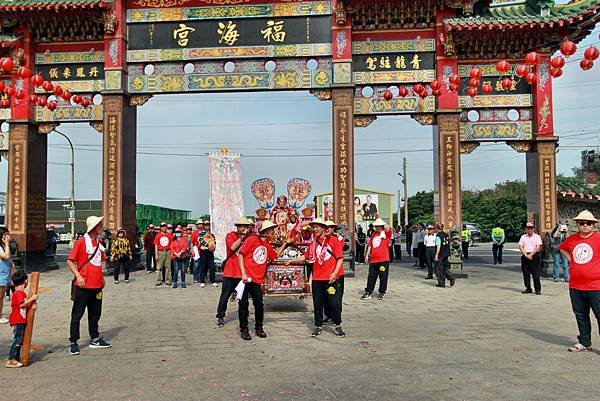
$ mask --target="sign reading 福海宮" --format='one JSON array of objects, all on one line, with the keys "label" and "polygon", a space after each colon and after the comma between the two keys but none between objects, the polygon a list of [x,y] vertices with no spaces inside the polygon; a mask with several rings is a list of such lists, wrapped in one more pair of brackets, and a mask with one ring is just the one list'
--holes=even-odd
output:
[{"label": "sign reading \u798f\u6d77\u5bae", "polygon": [[158,49],[203,48],[277,45],[286,45],[320,43],[331,43],[331,16],[292,17],[286,17],[204,20],[195,20],[172,22],[128,24],[129,50]]}]

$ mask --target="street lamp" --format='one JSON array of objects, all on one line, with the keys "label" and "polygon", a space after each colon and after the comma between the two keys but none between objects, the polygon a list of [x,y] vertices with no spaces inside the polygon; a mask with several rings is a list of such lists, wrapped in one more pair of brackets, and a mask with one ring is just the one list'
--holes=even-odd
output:
[{"label": "street lamp", "polygon": [[[403,189],[404,195],[404,225],[407,226],[409,222],[408,221],[408,207],[407,184],[407,162],[406,158],[403,158],[403,171],[402,173],[398,172],[397,174],[402,178]],[[398,214],[398,221],[400,224],[400,222],[399,209]]]},{"label": "street lamp", "polygon": [[70,139],[63,133],[57,130],[53,130],[58,134],[63,137],[68,141],[71,151],[71,164],[70,162],[71,170],[71,182],[70,205],[70,210],[69,217],[71,225],[71,238],[69,244],[72,248],[74,242],[75,234],[74,222],[75,220],[75,211],[74,198],[75,200],[74,191],[74,179],[75,175],[74,160],[74,148],[72,143]]}]

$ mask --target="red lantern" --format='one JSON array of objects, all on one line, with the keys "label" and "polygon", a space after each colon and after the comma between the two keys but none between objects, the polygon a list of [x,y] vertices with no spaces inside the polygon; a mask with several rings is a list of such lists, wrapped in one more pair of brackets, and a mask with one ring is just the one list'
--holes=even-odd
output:
[{"label": "red lantern", "polygon": [[567,57],[568,57],[574,54],[577,50],[577,45],[567,39],[561,44],[560,49],[561,53]]},{"label": "red lantern", "polygon": [[502,88],[505,90],[509,90],[512,88],[513,84],[512,80],[509,78],[503,78],[501,82]]},{"label": "red lantern", "polygon": [[[385,100],[389,101],[392,100],[393,96],[393,94],[390,89],[385,90],[385,91],[383,96]],[[82,99],[82,104],[85,108],[86,107],[83,102],[87,101],[89,106],[89,100],[87,99]],[[75,99],[74,100],[75,102]]]},{"label": "red lantern", "polygon": [[52,83],[48,81],[44,81],[42,85],[42,87],[46,92],[50,92],[52,91],[54,87]]},{"label": "red lantern", "polygon": [[441,86],[438,80],[433,80],[430,84],[431,89],[434,90],[439,89]]},{"label": "red lantern", "polygon": [[12,58],[7,57],[3,59],[0,65],[0,69],[5,72],[10,72],[13,70],[14,66],[14,62],[12,59]]},{"label": "red lantern", "polygon": [[34,86],[39,87],[44,83],[44,79],[42,75],[41,74],[37,74],[32,77],[32,82]]},{"label": "red lantern", "polygon": [[525,63],[530,66],[534,66],[538,64],[539,62],[540,57],[538,53],[534,51],[533,52],[529,52],[525,57]]},{"label": "red lantern", "polygon": [[5,91],[8,96],[11,97],[15,96],[16,92],[16,89],[14,87],[10,86],[8,86]]},{"label": "red lantern", "polygon": [[425,99],[429,94],[427,90],[428,89],[423,88],[423,89],[420,93],[419,91],[419,96],[423,99]]},{"label": "red lantern", "polygon": [[563,68],[565,64],[565,60],[562,56],[558,55],[551,59],[551,66],[555,68],[559,69]]},{"label": "red lantern", "polygon": [[47,104],[47,99],[44,97],[39,97],[38,100],[38,105],[42,107],[45,107]]},{"label": "red lantern", "polygon": [[[89,107],[91,103],[91,102],[89,98],[86,98],[82,99],[81,105],[85,108]],[[391,100],[393,97],[393,92],[392,94],[390,90],[391,98],[389,99],[386,98],[386,100]],[[385,93],[384,96],[385,98]]]},{"label": "red lantern", "polygon": [[529,72],[529,67],[526,65],[522,64],[518,66],[516,70],[516,75],[522,78]]},{"label": "red lantern", "polygon": [[531,72],[525,76],[526,81],[530,84],[532,85],[536,83],[537,79],[537,77],[535,73]]},{"label": "red lantern", "polygon": [[457,84],[451,83],[449,86],[449,90],[454,93],[456,93],[458,91],[459,87]]},{"label": "red lantern", "polygon": [[6,86],[4,83],[5,82],[0,81],[0,92],[3,92],[5,90]]},{"label": "red lantern", "polygon": [[83,100],[81,96],[79,95],[76,95],[72,96],[72,99],[73,103],[78,104],[80,104],[82,101]]},{"label": "red lantern", "polygon": [[551,76],[555,78],[560,78],[558,77],[562,76],[563,72],[561,68],[556,68],[552,67],[551,66],[550,71]]},{"label": "red lantern", "polygon": [[469,81],[469,86],[473,88],[475,88],[479,86],[480,82],[480,80],[476,78],[471,78]]},{"label": "red lantern", "polygon": [[55,110],[57,106],[57,102],[55,101],[49,101],[51,102],[47,102],[47,107],[50,111],[54,111]]},{"label": "red lantern", "polygon": [[600,52],[597,47],[596,47],[592,45],[593,46],[591,46],[585,50],[584,54],[584,58],[588,60],[593,61],[597,59],[599,57],[600,53]]},{"label": "red lantern", "polygon": [[482,74],[482,72],[479,68],[475,67],[473,67],[470,71],[470,78],[473,79],[477,79],[481,78]]},{"label": "red lantern", "polygon": [[584,70],[588,70],[592,68],[593,66],[593,61],[586,59],[582,59],[580,63],[580,67]]},{"label": "red lantern", "polygon": [[34,104],[36,104],[38,100],[38,96],[34,94],[33,94],[29,96],[29,103]]},{"label": "red lantern", "polygon": [[15,95],[16,99],[21,100],[25,99],[26,95],[24,91],[20,90],[18,90]]},{"label": "red lantern", "polygon": [[399,89],[399,95],[404,98],[405,97],[410,93],[406,87],[402,87],[400,88]]},{"label": "red lantern", "polygon": [[454,74],[449,77],[449,82],[457,86],[460,84],[460,80],[461,80],[459,75],[455,74]]},{"label": "red lantern", "polygon": [[64,90],[62,94],[62,98],[67,101],[70,101],[73,95],[72,95],[70,91],[66,90]]},{"label": "red lantern", "polygon": [[414,86],[413,84],[413,91],[415,94],[419,94],[424,88],[423,85],[419,84],[415,84]]},{"label": "red lantern", "polygon": [[497,62],[496,68],[502,75],[510,70],[510,65],[506,60],[502,60]]},{"label": "red lantern", "polygon": [[4,99],[0,100],[0,106],[5,107],[3,108],[10,107],[11,103],[10,99],[6,98],[2,98]]},{"label": "red lantern", "polygon": [[63,88],[59,86],[55,86],[57,87],[54,87],[53,92],[56,96],[61,96],[63,92]]},{"label": "red lantern", "polygon": [[489,95],[493,92],[493,88],[491,84],[487,83],[486,83],[482,85],[482,91],[485,95]]},{"label": "red lantern", "polygon": [[432,95],[436,97],[442,96],[441,95],[441,90],[439,89],[433,89],[432,91]]},{"label": "red lantern", "polygon": [[22,66],[18,68],[17,73],[19,77],[23,79],[27,79],[31,77],[31,71],[29,68]]},{"label": "red lantern", "polygon": [[470,87],[472,88],[469,88],[467,92],[470,97],[475,97],[477,94],[477,90],[478,89]]}]

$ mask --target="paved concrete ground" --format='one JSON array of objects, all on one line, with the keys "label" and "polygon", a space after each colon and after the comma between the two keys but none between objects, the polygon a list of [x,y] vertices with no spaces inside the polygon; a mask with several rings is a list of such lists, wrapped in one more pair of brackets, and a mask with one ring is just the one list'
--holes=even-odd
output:
[{"label": "paved concrete ground", "polygon": [[[114,345],[110,350],[93,350],[83,346],[81,356],[68,356],[67,349],[69,310],[69,276],[65,268],[42,275],[41,286],[48,290],[41,293],[33,341],[43,346],[44,351],[34,351],[30,368],[1,371],[0,393],[9,397],[3,399],[37,400],[287,400],[550,400],[599,399],[600,353],[572,354],[565,350],[575,339],[576,327],[570,308],[566,284],[543,281],[543,296],[523,295],[517,252],[507,250],[506,264],[491,266],[489,246],[483,245],[471,249],[472,258],[464,268],[470,273],[469,279],[457,281],[455,288],[435,289],[434,282],[424,280],[424,272],[405,262],[393,265],[389,290],[385,300],[359,301],[365,280],[366,266],[359,266],[357,278],[347,280],[344,310],[345,339],[335,338],[329,327],[319,339],[310,338],[312,307],[310,302],[293,299],[268,299],[265,328],[270,338],[243,342],[238,335],[235,304],[231,304],[226,327],[216,328],[213,316],[220,288],[191,286],[186,289],[154,288],[154,276],[139,272],[134,274],[132,284],[107,285],[101,329]],[[8,325],[0,327],[0,349],[7,354],[11,335]],[[600,348],[600,338],[594,323],[594,340]],[[86,338],[87,324],[82,322],[82,337]]]}]

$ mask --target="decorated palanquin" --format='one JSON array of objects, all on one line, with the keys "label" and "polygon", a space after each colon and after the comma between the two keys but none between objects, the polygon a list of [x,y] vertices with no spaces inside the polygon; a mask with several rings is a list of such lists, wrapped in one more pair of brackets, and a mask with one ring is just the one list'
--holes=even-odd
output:
[{"label": "decorated palanquin", "polygon": [[[168,93],[306,90],[322,101],[332,101],[332,160],[333,190],[332,219],[353,230],[355,215],[352,204],[354,183],[354,130],[371,124],[380,115],[409,115],[421,124],[434,126],[435,218],[449,227],[461,224],[461,154],[471,153],[484,141],[505,142],[515,150],[527,154],[529,210],[540,231],[549,231],[556,222],[556,138],[553,123],[552,80],[560,77],[565,60],[556,59],[558,48],[587,71],[598,57],[597,49],[576,52],[576,45],[592,31],[600,18],[600,0],[575,0],[563,5],[550,0],[129,0],[0,0],[0,55],[9,61],[0,60],[0,121],[9,121],[10,131],[2,134],[0,151],[9,161],[6,223],[20,246],[22,262],[36,270],[44,258],[45,204],[47,189],[47,136],[60,124],[85,121],[103,134],[103,213],[108,228],[135,232],[137,110],[153,96]],[[256,184],[261,200],[259,219],[273,219],[278,225],[278,238],[282,242],[303,218],[293,199],[301,199],[306,188],[302,181],[292,182],[286,197],[277,199],[268,180]],[[287,285],[294,281],[284,277],[280,282]]]}]

